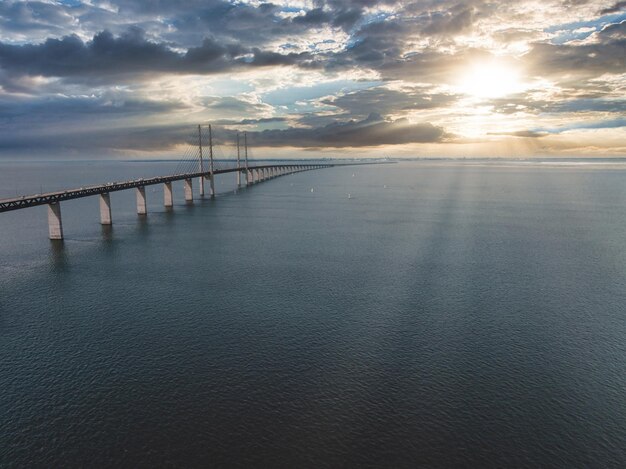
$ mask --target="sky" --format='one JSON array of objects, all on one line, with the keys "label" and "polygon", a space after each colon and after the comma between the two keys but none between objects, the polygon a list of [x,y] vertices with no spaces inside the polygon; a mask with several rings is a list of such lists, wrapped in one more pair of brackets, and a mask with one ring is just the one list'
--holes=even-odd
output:
[{"label": "sky", "polygon": [[237,131],[246,131],[255,155],[271,157],[614,157],[626,157],[626,1],[609,0],[471,0],[465,1],[277,0],[273,2],[212,0],[54,0],[28,1],[2,0],[0,6],[0,158],[171,157],[183,152],[195,125],[212,123],[217,142],[229,152]]}]

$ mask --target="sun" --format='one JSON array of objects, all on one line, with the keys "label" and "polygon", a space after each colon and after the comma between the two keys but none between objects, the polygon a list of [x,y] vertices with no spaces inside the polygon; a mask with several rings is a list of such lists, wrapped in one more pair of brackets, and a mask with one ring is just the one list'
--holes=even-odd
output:
[{"label": "sun", "polygon": [[523,87],[520,81],[520,75],[518,70],[511,66],[495,63],[473,64],[465,73],[461,75],[457,83],[457,86],[460,92],[476,98],[497,98],[512,94],[521,91]]}]

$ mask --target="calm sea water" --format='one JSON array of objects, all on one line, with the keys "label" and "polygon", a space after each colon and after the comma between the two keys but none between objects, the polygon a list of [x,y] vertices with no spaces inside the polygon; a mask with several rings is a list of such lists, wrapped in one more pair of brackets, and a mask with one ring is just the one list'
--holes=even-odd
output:
[{"label": "calm sea water", "polygon": [[[233,193],[232,175],[219,178],[219,198],[184,204],[181,186],[175,186],[177,204],[171,212],[162,207],[162,190],[147,189],[150,213],[144,221],[134,214],[134,192],[112,193],[114,226],[107,230],[98,224],[97,197],[62,203],[66,241],[62,244],[48,241],[45,206],[0,215],[0,467],[447,467],[625,467],[626,463],[626,172],[625,168],[507,164],[503,166],[423,163],[327,169],[292,175]],[[0,163],[0,196],[166,173],[173,163]]]}]

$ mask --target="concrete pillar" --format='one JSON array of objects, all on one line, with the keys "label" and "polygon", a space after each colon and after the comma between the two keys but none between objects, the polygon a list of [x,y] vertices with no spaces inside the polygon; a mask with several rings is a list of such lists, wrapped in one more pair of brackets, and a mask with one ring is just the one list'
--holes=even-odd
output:
[{"label": "concrete pillar", "polygon": [[173,205],[173,199],[172,184],[171,182],[167,182],[165,183],[164,184],[164,206],[167,207],[172,207]]},{"label": "concrete pillar", "polygon": [[136,196],[137,208],[137,212],[139,215],[143,215],[147,214],[147,208],[145,191],[145,187],[141,186],[136,188]]},{"label": "concrete pillar", "polygon": [[202,198],[205,194],[204,180],[205,178],[204,176],[200,176],[199,179],[199,193]]},{"label": "concrete pillar", "polygon": [[190,179],[186,179],[184,180],[184,184],[185,200],[188,201],[193,201],[193,195],[192,180]]},{"label": "concrete pillar", "polygon": [[102,225],[111,225],[112,221],[110,201],[110,197],[109,193],[100,194],[99,200],[100,210],[100,221]]},{"label": "concrete pillar", "polygon": [[210,183],[210,197],[213,198],[215,197],[215,189],[214,176],[212,172],[209,177]]},{"label": "concrete pillar", "polygon": [[48,204],[48,215],[49,235],[49,239],[54,240],[59,240],[63,239],[63,233],[60,203],[56,203]]}]

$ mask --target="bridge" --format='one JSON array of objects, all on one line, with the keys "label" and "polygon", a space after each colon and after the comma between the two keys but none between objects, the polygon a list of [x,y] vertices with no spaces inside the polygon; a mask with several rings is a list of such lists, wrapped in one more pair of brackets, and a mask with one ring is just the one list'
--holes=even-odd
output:
[{"label": "bridge", "polygon": [[[146,194],[145,190],[146,186],[163,185],[163,202],[165,207],[173,207],[173,197],[172,182],[184,180],[184,197],[188,203],[194,200],[193,180],[197,178],[199,185],[199,196],[205,197],[205,182],[209,181],[209,197],[215,197],[215,189],[214,176],[220,174],[232,173],[236,175],[237,188],[242,187],[242,177],[247,187],[280,176],[298,172],[351,164],[366,164],[362,163],[298,163],[288,162],[276,164],[250,164],[248,153],[247,134],[244,133],[244,153],[242,162],[241,153],[240,136],[237,132],[237,155],[235,167],[217,169],[215,165],[212,127],[208,125],[208,162],[204,157],[202,126],[198,126],[197,158],[190,159],[198,166],[194,170],[165,176],[108,183],[60,191],[29,195],[6,199],[0,199],[0,213],[42,205],[47,205],[49,239],[54,240],[63,240],[63,228],[61,212],[61,202],[69,200],[99,195],[100,221],[101,225],[112,225],[112,217],[110,192],[136,189],[137,214],[145,216],[147,212]],[[204,166],[208,163],[208,169]]]}]

